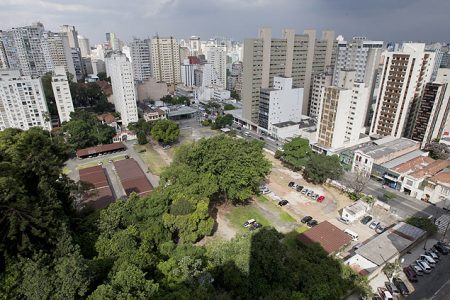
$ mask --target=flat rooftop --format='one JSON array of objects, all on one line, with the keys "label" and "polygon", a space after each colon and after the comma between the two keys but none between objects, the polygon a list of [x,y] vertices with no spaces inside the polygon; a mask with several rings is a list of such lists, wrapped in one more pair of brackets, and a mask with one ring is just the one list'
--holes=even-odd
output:
[{"label": "flat rooftop", "polygon": [[409,162],[412,161],[419,161],[426,157],[426,152],[425,152],[421,150],[416,150],[411,152],[404,155],[398,157],[383,164],[381,165],[384,167],[388,169],[394,168],[395,171],[399,166]]},{"label": "flat rooftop", "polygon": [[193,114],[197,112],[197,110],[188,106],[182,106],[178,107],[170,107],[170,111],[168,112],[168,116],[171,117],[177,116],[188,115]]},{"label": "flat rooftop", "polygon": [[399,152],[412,147],[419,145],[419,143],[405,138],[400,138],[384,143],[380,145],[372,145],[360,148],[359,150],[375,159],[378,159],[394,153]]},{"label": "flat rooftop", "polygon": [[272,125],[279,128],[281,128],[288,127],[297,125],[297,127],[300,123],[301,122],[285,121],[287,122],[282,122],[274,124]]}]

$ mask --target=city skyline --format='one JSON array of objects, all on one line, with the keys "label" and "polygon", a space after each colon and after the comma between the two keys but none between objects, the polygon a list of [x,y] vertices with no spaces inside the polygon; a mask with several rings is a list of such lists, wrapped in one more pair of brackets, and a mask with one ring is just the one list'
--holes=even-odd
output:
[{"label": "city skyline", "polygon": [[203,40],[216,36],[224,36],[237,40],[242,40],[254,36],[259,27],[271,27],[275,36],[280,36],[282,28],[292,28],[299,32],[305,29],[332,30],[348,39],[354,36],[366,36],[372,40],[429,42],[438,41],[447,42],[450,38],[446,30],[446,13],[450,8],[450,3],[443,0],[419,1],[390,1],[384,0],[367,3],[354,0],[334,1],[329,0],[305,1],[282,0],[275,3],[265,0],[250,0],[246,1],[228,0],[219,0],[212,3],[196,0],[183,1],[175,0],[161,0],[124,2],[115,0],[90,2],[85,0],[70,1],[30,0],[7,0],[0,2],[0,29],[23,26],[40,20],[48,30],[59,31],[61,25],[68,24],[76,26],[79,33],[90,39],[91,44],[103,42],[106,32],[115,32],[121,40],[131,41],[133,37],[146,38],[158,33],[161,37],[170,35],[180,38],[186,38],[192,35],[199,35]]}]

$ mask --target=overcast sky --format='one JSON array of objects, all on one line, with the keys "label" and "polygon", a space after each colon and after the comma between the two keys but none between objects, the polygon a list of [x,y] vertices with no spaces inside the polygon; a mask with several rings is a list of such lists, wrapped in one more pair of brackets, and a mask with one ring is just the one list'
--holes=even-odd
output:
[{"label": "overcast sky", "polygon": [[62,24],[75,25],[80,34],[89,38],[92,44],[105,40],[105,32],[115,32],[121,40],[128,41],[134,36],[142,38],[152,36],[159,32],[159,36],[172,35],[178,38],[186,38],[192,35],[198,35],[203,39],[218,36],[224,36],[238,40],[248,37],[256,37],[258,27],[272,27],[275,36],[280,36],[282,28],[293,28],[298,32],[313,28],[318,30],[331,29],[347,38],[363,35],[371,39],[389,41],[450,41],[450,0],[0,0],[0,29],[28,25],[36,21],[42,22],[47,29],[57,31]]}]

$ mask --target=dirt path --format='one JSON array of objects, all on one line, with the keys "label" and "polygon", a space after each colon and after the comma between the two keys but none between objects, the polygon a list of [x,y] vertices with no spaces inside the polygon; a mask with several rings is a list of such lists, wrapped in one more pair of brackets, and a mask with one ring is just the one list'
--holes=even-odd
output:
[{"label": "dirt path", "polygon": [[278,231],[283,233],[287,233],[293,230],[298,227],[299,227],[299,224],[295,223],[286,222],[281,219],[277,209],[274,209],[271,204],[266,204],[256,200],[254,201],[250,204],[254,206],[265,216],[263,217],[267,218]]}]

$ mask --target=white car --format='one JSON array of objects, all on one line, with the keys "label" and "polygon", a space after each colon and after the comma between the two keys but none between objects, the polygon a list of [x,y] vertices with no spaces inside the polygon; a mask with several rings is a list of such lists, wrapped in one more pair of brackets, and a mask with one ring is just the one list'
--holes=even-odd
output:
[{"label": "white car", "polygon": [[380,222],[374,220],[370,225],[369,228],[372,229],[376,229],[380,223]]},{"label": "white car", "polygon": [[243,224],[244,227],[248,227],[252,225],[252,224],[256,222],[256,221],[255,219],[251,219],[247,221]]}]

